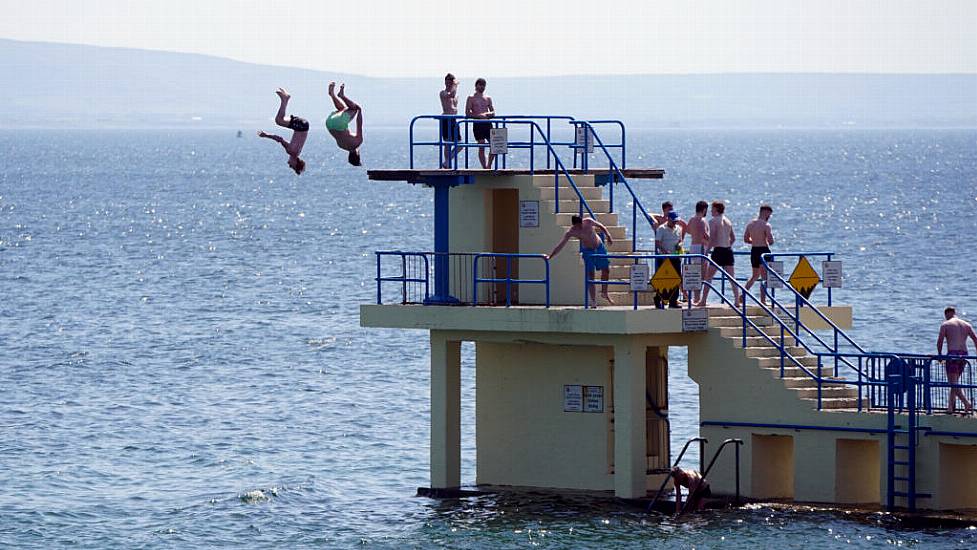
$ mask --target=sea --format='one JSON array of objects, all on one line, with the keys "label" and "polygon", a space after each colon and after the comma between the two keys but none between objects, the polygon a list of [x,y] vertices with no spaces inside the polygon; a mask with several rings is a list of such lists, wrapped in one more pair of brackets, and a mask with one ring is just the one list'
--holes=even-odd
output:
[{"label": "sea", "polygon": [[[323,132],[312,134],[306,146],[307,172],[296,177],[278,146],[247,132],[211,130],[0,131],[0,548],[209,548],[213,547],[364,548],[658,548],[977,548],[976,527],[921,527],[884,513],[856,513],[824,506],[758,505],[673,518],[582,495],[511,494],[439,500],[416,496],[417,488],[429,485],[429,349],[424,331],[360,329],[359,305],[375,301],[375,249],[430,250],[433,245],[432,190],[402,182],[374,182],[348,163]],[[833,251],[844,264],[844,281],[833,300],[854,306],[853,338],[870,350],[932,353],[944,306],[954,304],[963,318],[977,319],[974,252],[977,223],[977,130],[668,130],[628,131],[627,166],[664,168],[665,179],[632,181],[643,204],[653,211],[666,199],[689,217],[697,200],[723,199],[738,233],[762,203],[770,203],[777,250]],[[687,375],[685,350],[673,348],[669,378],[673,449],[697,434],[698,390]],[[405,129],[367,129],[363,157],[366,168],[406,168],[410,151]],[[474,484],[474,352],[468,343],[463,347],[463,483]],[[630,213],[631,203],[618,188],[616,209]],[[417,160],[432,165],[437,154],[427,150]]]}]

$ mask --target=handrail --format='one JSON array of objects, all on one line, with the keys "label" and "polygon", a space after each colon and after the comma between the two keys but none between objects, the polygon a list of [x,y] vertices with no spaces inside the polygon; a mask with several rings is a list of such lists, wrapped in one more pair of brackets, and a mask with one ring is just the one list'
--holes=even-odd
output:
[{"label": "handrail", "polygon": [[[590,122],[586,121],[575,121],[570,122],[575,126],[583,126],[590,132],[596,143],[601,149],[607,157],[609,164],[609,169],[615,177],[614,181],[619,177],[632,198],[632,252],[636,250],[638,238],[637,213],[639,209],[644,216],[645,221],[651,218],[637,195],[626,179],[622,171],[618,167],[614,161],[610,153],[600,137],[596,132]],[[611,212],[613,212],[613,182],[609,183],[610,191],[610,196]]]},{"label": "handrail", "polygon": [[[700,442],[700,451],[704,448],[703,445],[708,442],[708,438],[699,437],[695,437],[688,440],[685,444],[671,467],[677,467],[680,463],[689,446],[694,442]],[[667,475],[662,482],[655,496],[649,503],[645,511],[651,511],[659,499],[664,489],[671,477],[670,475]],[[701,451],[700,453],[700,462],[701,460]]]},{"label": "handrail", "polygon": [[[545,286],[545,307],[550,308],[550,271],[549,258],[544,254],[493,253],[477,253],[473,259],[473,303],[478,304],[478,283],[506,283],[506,307],[511,307],[511,284],[541,284]],[[511,263],[513,258],[536,258],[544,260],[545,272],[544,279],[511,279]],[[478,259],[487,258],[506,258],[506,278],[480,278],[478,274]]]},{"label": "handrail", "polygon": [[[791,336],[799,346],[812,355],[817,354],[786,323],[753,294],[747,291],[743,285],[704,254],[662,255],[637,255],[593,254],[594,258],[621,259],[630,259],[636,261],[646,259],[689,259],[698,258],[718,268],[716,272],[740,290],[744,299],[741,308],[722,293],[717,292],[721,300],[728,304],[731,308],[742,319],[742,347],[747,348],[747,333],[750,328],[761,338],[768,342],[780,352],[780,377],[784,376],[787,359],[792,365],[817,382],[818,394],[817,403],[819,411],[822,406],[822,383],[846,383],[832,379],[825,379],[820,373],[816,374],[810,370],[786,351],[785,339],[787,335]],[[780,339],[779,343],[749,318],[746,296],[780,327]],[[629,281],[606,281],[590,278],[590,272],[584,265],[584,302],[585,308],[589,306],[589,284],[630,285]],[[631,291],[634,295],[634,309],[637,309],[637,291]],[[713,291],[718,290],[709,282],[703,280],[703,285],[708,285]]]},{"label": "handrail", "polygon": [[[414,145],[435,145],[439,147],[438,165],[442,167],[444,147],[448,146],[466,149],[466,156],[468,148],[483,148],[489,146],[485,144],[469,143],[466,132],[465,143],[444,140],[439,128],[438,141],[430,142],[415,142],[414,137],[414,126],[420,120],[435,120],[439,122],[443,120],[452,120],[459,124],[472,124],[478,122],[499,122],[504,124],[509,121],[517,122],[531,120],[545,120],[547,125],[547,131],[544,135],[546,142],[552,144],[551,135],[552,121],[559,120],[573,121],[574,117],[566,115],[502,115],[487,119],[478,119],[470,118],[464,115],[418,115],[412,118],[409,127],[409,168],[414,170]],[[454,169],[458,168],[457,151],[453,159]],[[525,148],[526,143],[514,142],[519,143],[518,147],[513,143],[509,144],[516,148]],[[556,155],[555,151],[550,151],[547,157],[547,169],[549,169],[550,154]],[[573,142],[558,142],[557,145],[571,145]],[[530,141],[530,147],[544,144],[536,144]],[[531,153],[531,165],[533,159]]]},{"label": "handrail", "polygon": [[[406,303],[406,283],[424,283],[424,296],[426,300],[430,296],[429,287],[429,277],[430,267],[426,252],[386,251],[376,251],[377,263],[376,271],[377,291],[377,304],[382,304],[382,282],[400,282],[404,287],[402,299]],[[400,277],[383,277],[381,270],[381,258],[384,256],[401,256],[402,273]],[[407,276],[406,257],[421,257],[424,263],[424,278],[414,277],[412,278]]]},{"label": "handrail", "polygon": [[[715,452],[709,464],[701,474],[701,479],[700,484],[707,482],[707,477],[719,456],[727,445],[735,443],[735,502],[738,506],[740,498],[740,449],[744,442],[738,438],[730,438],[722,442]],[[684,504],[680,514],[684,514],[691,501],[693,491],[690,487],[690,492],[689,497]]]},{"label": "handrail", "polygon": [[[613,119],[607,119],[605,120],[589,120],[583,121],[590,125],[599,124],[610,124],[617,125],[620,130],[621,139],[619,144],[605,144],[607,148],[621,148],[621,168],[625,169],[627,164],[626,159],[626,131],[625,126],[622,121]],[[586,154],[586,144],[575,143],[569,144],[572,149],[579,150],[583,149]],[[583,166],[584,170],[589,168],[588,163],[584,162]],[[586,160],[586,155],[583,159]]]}]

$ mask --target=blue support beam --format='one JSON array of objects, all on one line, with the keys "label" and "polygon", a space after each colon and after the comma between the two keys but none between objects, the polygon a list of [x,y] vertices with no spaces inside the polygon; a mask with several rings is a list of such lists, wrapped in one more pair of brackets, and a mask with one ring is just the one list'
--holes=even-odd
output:
[{"label": "blue support beam", "polygon": [[472,176],[450,175],[445,176],[430,176],[425,179],[425,184],[431,186],[434,190],[434,250],[435,254],[434,265],[434,293],[425,300],[425,304],[444,305],[454,305],[460,303],[458,299],[450,295],[450,268],[449,245],[450,238],[449,219],[449,192],[452,187],[473,182]]}]

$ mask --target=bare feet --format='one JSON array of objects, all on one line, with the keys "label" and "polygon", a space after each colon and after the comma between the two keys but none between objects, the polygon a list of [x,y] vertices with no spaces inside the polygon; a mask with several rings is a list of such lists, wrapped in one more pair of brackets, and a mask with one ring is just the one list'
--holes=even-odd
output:
[{"label": "bare feet", "polygon": [[341,83],[338,95],[338,97],[345,99],[344,91],[345,85],[345,83]]},{"label": "bare feet", "polygon": [[607,301],[608,305],[616,305],[614,301],[610,298],[609,294],[605,293],[602,293],[601,295],[603,299]]},{"label": "bare feet", "polygon": [[290,94],[283,88],[278,88],[275,93],[284,101],[288,101],[290,98]]},{"label": "bare feet", "polygon": [[329,95],[333,95],[334,93],[335,86],[335,82],[331,80],[328,85],[328,91]]}]

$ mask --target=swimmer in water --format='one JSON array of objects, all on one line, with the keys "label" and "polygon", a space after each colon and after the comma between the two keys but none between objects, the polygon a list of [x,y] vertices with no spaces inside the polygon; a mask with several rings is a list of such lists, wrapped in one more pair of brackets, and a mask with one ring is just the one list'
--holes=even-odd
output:
[{"label": "swimmer in water", "polygon": [[[363,120],[361,107],[346,96],[344,91],[345,85],[341,83],[338,94],[335,93],[335,82],[330,82],[328,86],[328,92],[336,108],[328,117],[326,121],[327,129],[341,149],[348,151],[348,162],[354,166],[361,166],[361,161],[359,149],[363,141],[363,130],[362,126]],[[349,132],[349,124],[355,118],[356,124],[356,134]]]},{"label": "swimmer in water", "polygon": [[690,511],[698,511],[703,509],[704,505],[704,499],[712,495],[711,490],[708,482],[698,471],[682,469],[678,467],[673,467],[670,473],[675,489],[676,515],[683,512],[681,487],[686,487],[689,493],[687,506]]},{"label": "swimmer in water", "polygon": [[299,175],[304,172],[306,164],[299,156],[305,144],[310,126],[307,120],[293,115],[286,118],[287,104],[291,96],[282,88],[277,88],[276,93],[280,99],[280,106],[274,122],[278,125],[293,130],[292,138],[290,142],[280,136],[262,131],[258,131],[257,136],[264,138],[271,139],[282,145],[288,155],[287,165]]}]

